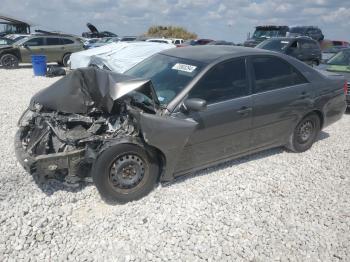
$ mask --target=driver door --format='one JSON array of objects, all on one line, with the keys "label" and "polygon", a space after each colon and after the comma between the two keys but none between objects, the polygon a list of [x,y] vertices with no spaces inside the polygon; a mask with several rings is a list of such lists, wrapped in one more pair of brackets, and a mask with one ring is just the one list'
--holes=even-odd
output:
[{"label": "driver door", "polygon": [[247,74],[245,57],[221,63],[212,68],[197,84],[189,93],[188,98],[199,98],[207,101],[208,107],[203,111],[199,112],[177,113],[176,117],[185,118],[193,118],[198,124],[196,129],[189,138],[180,157],[175,173],[181,174],[191,169],[204,166],[233,156],[249,150],[252,120],[252,99],[250,95],[250,87]]},{"label": "driver door", "polygon": [[22,62],[26,63],[30,63],[31,61],[31,55],[34,55],[45,54],[44,51],[44,44],[45,46],[44,38],[40,37],[34,37],[36,38],[32,38],[22,44],[20,47],[21,58]]}]

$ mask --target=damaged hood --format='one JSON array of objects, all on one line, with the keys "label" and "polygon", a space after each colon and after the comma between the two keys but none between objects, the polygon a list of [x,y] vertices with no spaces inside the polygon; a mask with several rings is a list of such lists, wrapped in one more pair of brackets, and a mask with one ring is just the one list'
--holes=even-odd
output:
[{"label": "damaged hood", "polygon": [[85,114],[89,112],[94,108],[97,108],[111,114],[115,102],[131,92],[136,90],[150,98],[153,102],[155,109],[160,105],[150,80],[137,78],[104,70],[89,67],[75,70],[52,85],[40,91],[32,97],[29,108],[34,109],[36,104],[41,105],[44,109],[66,113],[72,113]]}]

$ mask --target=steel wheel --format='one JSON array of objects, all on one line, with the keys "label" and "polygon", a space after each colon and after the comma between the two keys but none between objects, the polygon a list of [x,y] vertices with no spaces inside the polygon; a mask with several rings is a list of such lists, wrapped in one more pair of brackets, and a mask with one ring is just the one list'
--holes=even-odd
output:
[{"label": "steel wheel", "polygon": [[112,202],[125,203],[129,201],[136,200],[148,194],[156,185],[159,175],[159,167],[154,155],[147,151],[141,146],[133,144],[116,144],[100,152],[93,165],[91,173],[94,182],[101,196],[108,202]]},{"label": "steel wheel", "polygon": [[310,138],[311,138],[314,131],[314,125],[312,121],[308,120],[299,125],[299,126],[296,133],[297,134],[296,138],[298,142],[298,143],[302,144],[307,143]]},{"label": "steel wheel", "polygon": [[138,155],[134,154],[127,154],[117,158],[110,168],[109,182],[113,185],[112,186],[118,189],[129,189],[133,188],[138,185],[144,176],[145,173],[144,162]]},{"label": "steel wheel", "polygon": [[319,116],[315,113],[311,113],[303,118],[298,124],[295,128],[289,139],[288,144],[285,146],[290,150],[294,152],[303,152],[307,150],[312,146],[316,139],[321,129],[321,120]]}]

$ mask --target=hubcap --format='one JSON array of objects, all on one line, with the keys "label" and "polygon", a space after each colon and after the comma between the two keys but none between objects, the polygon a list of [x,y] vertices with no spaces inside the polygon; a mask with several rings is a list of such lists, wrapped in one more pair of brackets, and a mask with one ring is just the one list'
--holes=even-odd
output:
[{"label": "hubcap", "polygon": [[313,133],[314,127],[313,123],[309,120],[304,122],[299,126],[298,131],[298,139],[300,143],[304,143],[308,141],[312,135]]},{"label": "hubcap", "polygon": [[115,160],[111,167],[110,172],[109,179],[111,184],[115,187],[121,189],[129,189],[134,187],[138,185],[142,179],[144,175],[145,170],[144,169],[144,163],[142,159],[138,156],[134,154],[128,154],[121,156]]}]

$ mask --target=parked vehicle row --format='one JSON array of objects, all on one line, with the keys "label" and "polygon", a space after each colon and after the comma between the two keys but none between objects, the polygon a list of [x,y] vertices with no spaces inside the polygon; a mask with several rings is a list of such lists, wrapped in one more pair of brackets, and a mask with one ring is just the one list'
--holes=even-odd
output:
[{"label": "parked vehicle row", "polygon": [[282,37],[276,37],[264,41],[255,47],[257,48],[264,49],[278,52],[294,57],[308,64],[313,65],[319,65],[321,61],[322,57],[321,53],[321,49],[318,42],[308,37],[298,37],[294,38]]},{"label": "parked vehicle row", "polygon": [[248,36],[248,38],[243,45],[247,47],[254,47],[265,40],[272,38],[279,37],[301,37],[305,36],[317,41],[321,41],[325,38],[320,28],[313,26],[297,26],[291,27],[284,25],[280,26],[272,25],[265,25],[263,26],[257,26],[252,36]]},{"label": "parked vehicle row", "polygon": [[13,67],[17,67],[20,62],[25,63],[31,63],[31,55],[45,54],[47,58],[47,62],[56,62],[61,65],[67,66],[71,53],[83,50],[83,44],[80,39],[68,36],[60,35],[31,35],[21,39],[10,46],[6,46],[0,47],[0,64],[4,67],[10,68]]}]

